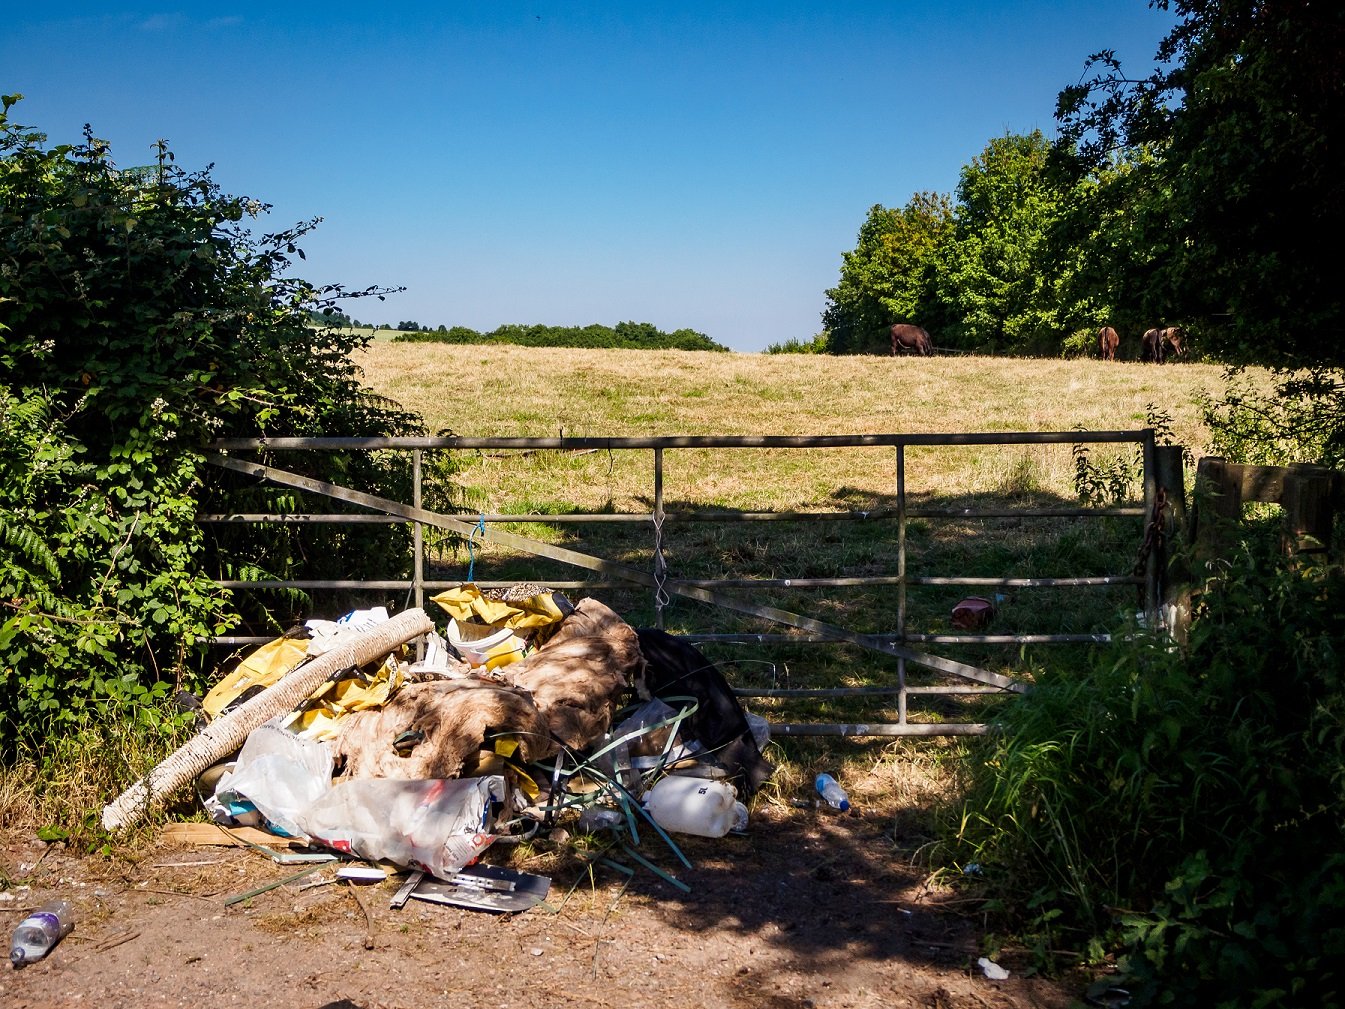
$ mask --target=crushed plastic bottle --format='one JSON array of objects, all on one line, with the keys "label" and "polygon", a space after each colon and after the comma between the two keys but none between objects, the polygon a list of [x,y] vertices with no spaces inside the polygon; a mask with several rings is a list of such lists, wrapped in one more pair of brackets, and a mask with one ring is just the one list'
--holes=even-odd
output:
[{"label": "crushed plastic bottle", "polygon": [[621,810],[605,808],[591,807],[584,810],[580,815],[577,822],[577,829],[587,833],[595,833],[604,829],[613,829],[624,825],[626,821],[625,815]]},{"label": "crushed plastic bottle", "polygon": [[830,806],[843,812],[848,811],[850,804],[846,793],[833,776],[826,773],[821,773],[816,776],[815,785],[817,791]]},{"label": "crushed plastic bottle", "polygon": [[43,958],[66,935],[73,929],[73,907],[69,901],[57,899],[46,903],[28,915],[14,930],[11,940],[10,959],[16,969]]}]

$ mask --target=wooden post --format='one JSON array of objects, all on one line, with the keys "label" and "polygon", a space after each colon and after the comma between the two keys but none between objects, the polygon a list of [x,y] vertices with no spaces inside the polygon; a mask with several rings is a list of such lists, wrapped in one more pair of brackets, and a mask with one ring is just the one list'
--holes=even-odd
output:
[{"label": "wooden post", "polygon": [[1333,472],[1330,468],[1307,464],[1293,464],[1286,479],[1281,500],[1285,525],[1283,544],[1287,555],[1306,558],[1323,557],[1329,553],[1334,515],[1333,490]]},{"label": "wooden post", "polygon": [[[1154,455],[1156,482],[1166,501],[1163,517],[1164,544],[1170,545],[1187,529],[1187,505],[1183,463],[1185,455],[1181,446],[1155,446]],[[1165,552],[1167,562],[1159,572],[1161,601],[1170,632],[1177,641],[1184,643],[1189,625],[1191,592],[1190,587],[1190,570],[1184,565],[1173,566],[1172,551],[1169,545]]]},{"label": "wooden post", "polygon": [[1240,519],[1242,508],[1242,466],[1228,466],[1224,457],[1208,456],[1198,460],[1195,491],[1196,507],[1192,514],[1190,525],[1194,553],[1197,561],[1202,563],[1218,556],[1227,533],[1221,533],[1220,528]]}]

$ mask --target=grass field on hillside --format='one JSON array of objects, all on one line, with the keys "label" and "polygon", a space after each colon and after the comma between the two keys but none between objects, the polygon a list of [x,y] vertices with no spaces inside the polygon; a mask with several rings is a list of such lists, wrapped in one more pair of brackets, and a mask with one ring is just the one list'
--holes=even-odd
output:
[{"label": "grass field on hillside", "polygon": [[[422,415],[431,433],[515,437],[755,434],[810,435],[892,433],[1138,430],[1155,414],[1194,458],[1207,449],[1198,400],[1222,390],[1223,371],[1219,366],[968,357],[844,357],[443,346],[378,341],[358,358],[369,387]],[[892,507],[896,484],[893,448],[667,450],[663,489],[668,510],[864,512]],[[1042,577],[1130,573],[1140,541],[1140,519],[915,519],[908,529],[908,573],[929,576]],[[664,527],[662,542],[672,578],[790,579],[889,576],[896,572],[896,526],[891,522],[765,523],[691,522]],[[458,452],[454,458],[454,507],[465,514],[650,513],[653,491],[651,451],[624,452]],[[1066,446],[929,447],[906,450],[907,495],[910,505],[1037,508],[1076,504],[1074,456]],[[894,660],[857,649],[812,646],[772,650],[725,647],[714,656],[735,666],[738,685],[870,685],[891,682]],[[1007,633],[1105,632],[1136,607],[1134,588],[1100,590],[1044,589],[1005,592],[994,630]],[[892,586],[815,589],[746,589],[744,598],[868,633],[891,632],[896,604]],[[654,543],[648,523],[583,525],[541,521],[507,524],[514,533],[650,570]],[[477,580],[558,582],[586,577],[583,571],[478,542],[468,554],[456,540],[443,556],[440,577],[462,578],[469,564]],[[1081,646],[940,645],[939,654],[1017,675],[1031,675],[1044,664],[1080,661]],[[664,614],[670,630],[779,633],[781,626],[678,598]],[[947,634],[951,607],[964,595],[987,591],[947,585],[910,589],[908,632]],[[611,589],[598,593],[633,622],[650,622],[654,612],[648,590]],[[1136,471],[1134,445],[1092,447],[1090,457],[1098,466]],[[861,708],[865,718],[887,718],[880,704]],[[829,706],[813,702],[807,716],[814,719]]]},{"label": "grass field on hillside", "polygon": [[[1172,439],[1200,456],[1207,444],[1196,399],[1220,390],[1223,370],[1213,365],[1149,365],[1076,360],[959,357],[903,358],[611,351],[377,343],[359,357],[369,386],[423,416],[431,433],[446,431],[469,436],[581,436],[751,434],[818,435],[834,434],[1008,431],[1130,430],[1142,428],[1151,409],[1171,418]],[[1021,483],[1026,468],[1040,488],[1070,494],[1073,469],[1069,451],[1027,452],[1012,450],[913,453],[910,479],[931,489],[952,494],[1014,475]],[[846,484],[861,490],[890,493],[889,464],[871,466],[846,457],[832,465],[812,457],[810,489]],[[698,460],[695,469],[711,496],[732,497],[733,488]],[[742,480],[760,492],[763,475],[782,461],[778,455],[765,464],[749,463]]]}]

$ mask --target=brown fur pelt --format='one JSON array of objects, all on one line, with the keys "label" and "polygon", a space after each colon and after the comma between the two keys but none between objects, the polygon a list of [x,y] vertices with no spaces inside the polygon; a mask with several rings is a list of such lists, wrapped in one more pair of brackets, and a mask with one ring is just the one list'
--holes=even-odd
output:
[{"label": "brown fur pelt", "polygon": [[498,670],[510,683],[529,692],[555,738],[574,749],[586,749],[610,728],[612,718],[630,683],[642,673],[644,662],[635,630],[608,607],[590,597],[580,601],[545,644],[519,662]]},{"label": "brown fur pelt", "polygon": [[[524,763],[545,758],[556,751],[545,720],[525,692],[473,679],[416,683],[404,686],[381,708],[349,713],[340,720],[333,750],[343,776],[408,779],[469,777],[485,772],[481,766],[495,737],[507,735],[520,739],[519,757]],[[402,739],[401,749],[393,744]],[[408,739],[406,733],[420,734]]]},{"label": "brown fur pelt", "polygon": [[516,757],[524,764],[544,759],[556,751],[558,742],[581,751],[604,736],[629,684],[642,674],[644,663],[636,632],[607,606],[590,598],[581,601],[546,643],[519,662],[467,679],[429,681],[402,686],[382,708],[347,713],[339,722],[333,750],[342,776],[412,779],[472,776],[497,770],[491,752],[495,738],[511,735],[521,741]]}]

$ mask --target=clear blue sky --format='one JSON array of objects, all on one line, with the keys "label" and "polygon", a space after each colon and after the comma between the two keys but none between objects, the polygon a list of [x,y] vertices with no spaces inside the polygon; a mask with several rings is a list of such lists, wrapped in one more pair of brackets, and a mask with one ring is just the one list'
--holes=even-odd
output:
[{"label": "clear blue sky", "polygon": [[359,320],[493,327],[508,322],[566,325],[640,320],[668,330],[689,326],[741,352],[817,333],[825,299],[871,205],[903,206],[916,190],[954,191],[960,170],[996,135],[1054,129],[1055,95],[1078,78],[1089,53],[1114,48],[1129,69],[1146,69],[1172,18],[1139,0],[1004,0],[997,2],[556,3],[249,3],[169,7],[46,1],[6,4],[0,23],[0,91],[26,95],[12,116],[62,142],[75,140],[87,121],[122,166],[150,163],[152,142],[166,138],[185,169],[210,165],[225,190],[271,203],[267,231],[318,215],[325,220],[306,242],[302,275],[318,283],[406,286],[403,295],[346,304]]}]

